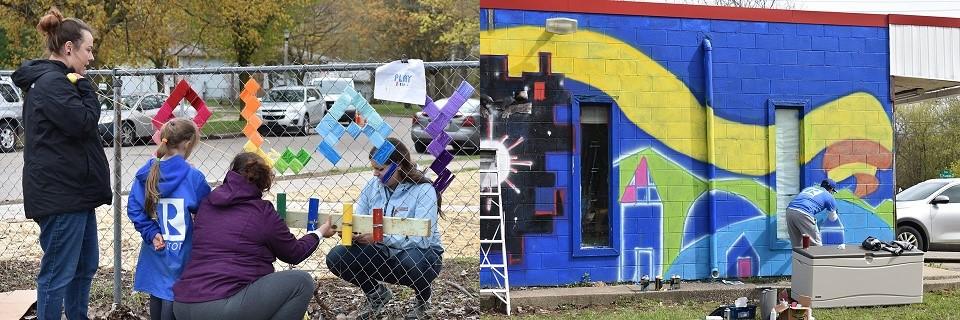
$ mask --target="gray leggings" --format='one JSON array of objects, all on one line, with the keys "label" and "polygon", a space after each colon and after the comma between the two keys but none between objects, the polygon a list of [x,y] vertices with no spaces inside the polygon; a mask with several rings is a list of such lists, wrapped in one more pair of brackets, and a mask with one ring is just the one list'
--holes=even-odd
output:
[{"label": "gray leggings", "polygon": [[280,320],[293,319],[299,320],[303,319],[314,290],[314,280],[308,273],[298,270],[288,270],[273,273],[260,278],[232,296],[223,299],[199,303],[188,303],[174,302],[173,310],[178,320],[205,319],[276,319]]}]

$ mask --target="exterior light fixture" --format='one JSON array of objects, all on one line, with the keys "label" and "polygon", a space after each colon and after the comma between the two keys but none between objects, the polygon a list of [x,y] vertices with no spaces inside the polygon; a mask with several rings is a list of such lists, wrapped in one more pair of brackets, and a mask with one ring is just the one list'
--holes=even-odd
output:
[{"label": "exterior light fixture", "polygon": [[559,18],[550,18],[546,20],[545,26],[547,31],[556,34],[569,34],[573,33],[577,31],[577,27],[578,21],[574,19],[558,17]]}]

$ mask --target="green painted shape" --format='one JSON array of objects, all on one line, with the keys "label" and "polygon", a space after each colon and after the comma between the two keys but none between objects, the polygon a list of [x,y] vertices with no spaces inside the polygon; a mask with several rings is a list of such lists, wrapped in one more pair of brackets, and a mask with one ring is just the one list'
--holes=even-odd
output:
[{"label": "green painted shape", "polygon": [[279,217],[280,215],[281,220],[285,220],[286,214],[286,194],[284,193],[277,193],[277,210]]},{"label": "green painted shape", "polygon": [[296,158],[303,165],[301,166],[305,166],[312,158],[309,152],[308,152],[302,148],[301,148],[299,152],[297,153]]},{"label": "green painted shape", "polygon": [[877,215],[892,228],[896,227],[895,226],[894,217],[894,203],[891,199],[887,199],[880,203],[877,207],[875,214]]},{"label": "green painted shape", "polygon": [[[659,193],[663,210],[663,233],[664,243],[663,247],[665,260],[664,265],[667,271],[675,259],[679,256],[682,245],[682,237],[686,218],[696,198],[708,190],[706,182],[691,174],[685,169],[662,156],[651,149],[646,149],[638,153],[637,162],[638,164],[640,157],[646,157],[650,173]],[[630,171],[635,170],[635,165]]]},{"label": "green painted shape", "polygon": [[296,174],[297,174],[303,169],[304,165],[304,164],[299,161],[301,160],[295,159],[294,159],[289,162],[289,166],[292,171]]},{"label": "green painted shape", "polygon": [[275,171],[276,169],[278,173],[283,174],[289,167],[289,166],[288,162],[284,160],[282,158],[275,161],[274,165]]},{"label": "green painted shape", "polygon": [[[620,189],[618,200],[622,198],[627,186],[635,173],[636,168],[642,158],[646,157],[649,172],[659,192],[663,213],[663,243],[664,269],[668,271],[680,253],[684,226],[688,214],[695,200],[709,189],[708,183],[692,174],[686,169],[653,150],[648,148],[619,161]],[[714,187],[718,190],[742,196],[768,216],[774,216],[776,207],[772,200],[776,198],[776,190],[753,179],[733,179],[731,180],[715,180]],[[872,212],[892,227],[893,223],[893,201],[888,199],[875,208],[864,201],[848,190],[844,189],[835,194],[836,199],[843,200]]]},{"label": "green painted shape", "polygon": [[285,162],[289,162],[296,158],[296,155],[291,151],[289,147],[282,152],[280,159],[284,160]]},{"label": "green painted shape", "polygon": [[[885,222],[892,228],[895,226],[893,219],[893,211],[894,203],[891,199],[887,199],[881,202],[878,206],[874,207],[864,201],[858,197],[851,191],[846,189],[841,189],[835,195],[835,199],[846,201],[850,203],[872,212]],[[838,212],[842,216],[843,212]]]},{"label": "green painted shape", "polygon": [[715,189],[744,197],[746,199],[768,216],[775,215],[775,209],[771,211],[770,204],[770,199],[776,199],[776,191],[752,179],[735,179],[733,180],[718,180],[714,182]]}]

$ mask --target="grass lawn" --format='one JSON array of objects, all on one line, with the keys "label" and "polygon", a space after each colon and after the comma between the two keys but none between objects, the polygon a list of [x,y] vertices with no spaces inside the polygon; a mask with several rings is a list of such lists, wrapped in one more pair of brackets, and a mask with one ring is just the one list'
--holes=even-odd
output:
[{"label": "grass lawn", "polygon": [[201,130],[204,135],[225,134],[242,132],[243,127],[247,124],[245,120],[220,120],[218,121],[209,121],[203,126]]},{"label": "grass lawn", "polygon": [[[212,121],[208,121],[202,129],[204,135],[236,133],[241,132],[246,123],[244,120],[232,120],[237,118],[232,113],[221,111],[211,117]],[[411,105],[411,109],[404,108],[403,104],[397,103],[384,103],[380,104],[374,104],[373,106],[381,116],[410,117],[415,113],[421,111],[422,107],[418,105]],[[220,120],[212,120],[213,119],[222,119]],[[224,116],[226,114],[230,115]]]},{"label": "grass lawn", "polygon": [[410,105],[410,108],[405,108],[403,104],[398,103],[386,102],[388,103],[372,104],[372,105],[379,115],[384,116],[411,117],[414,113],[422,111],[422,106],[418,105]]},{"label": "grass lawn", "polygon": [[[645,301],[577,310],[572,309],[564,310],[548,311],[536,314],[530,313],[523,313],[512,318],[527,319],[658,319],[669,320],[692,319],[704,319],[707,314],[715,309],[721,303],[687,303],[681,304],[663,303],[652,301]],[[853,320],[896,319],[900,320],[913,319],[960,319],[960,291],[944,291],[940,292],[926,293],[922,304],[897,306],[850,308],[814,309],[813,316],[818,320],[840,319],[845,320]],[[508,319],[505,315],[485,311],[480,319]]]}]

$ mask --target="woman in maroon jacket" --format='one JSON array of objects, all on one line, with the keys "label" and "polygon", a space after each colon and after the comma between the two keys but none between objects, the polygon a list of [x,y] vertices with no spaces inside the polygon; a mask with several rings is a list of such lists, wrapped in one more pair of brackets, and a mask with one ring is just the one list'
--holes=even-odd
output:
[{"label": "woman in maroon jacket", "polygon": [[194,236],[191,256],[179,280],[174,285],[174,313],[178,319],[302,319],[314,289],[313,279],[308,273],[298,270],[274,271],[273,263],[278,259],[286,263],[297,264],[309,257],[317,248],[322,237],[327,238],[335,233],[328,221],[312,232],[299,239],[295,238],[281,219],[270,202],[262,199],[262,193],[270,188],[273,178],[272,169],[255,153],[241,153],[235,157],[222,185],[213,190],[200,204],[194,222]]}]

